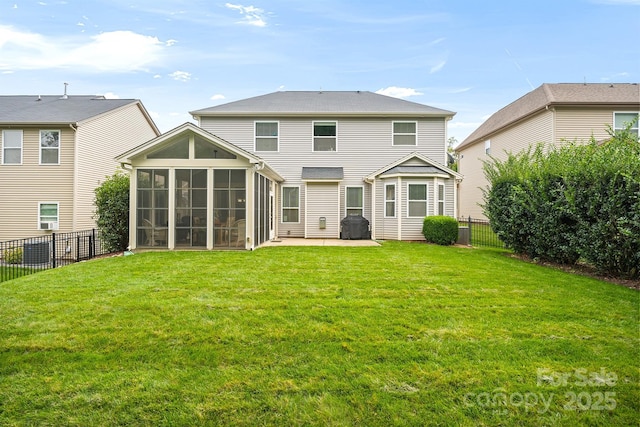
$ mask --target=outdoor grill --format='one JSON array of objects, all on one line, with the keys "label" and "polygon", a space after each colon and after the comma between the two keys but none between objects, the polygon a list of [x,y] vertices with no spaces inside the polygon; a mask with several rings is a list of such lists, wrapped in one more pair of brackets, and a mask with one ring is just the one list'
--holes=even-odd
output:
[{"label": "outdoor grill", "polygon": [[370,239],[371,235],[369,227],[369,221],[361,215],[350,215],[341,220],[341,231],[340,236],[342,240]]}]

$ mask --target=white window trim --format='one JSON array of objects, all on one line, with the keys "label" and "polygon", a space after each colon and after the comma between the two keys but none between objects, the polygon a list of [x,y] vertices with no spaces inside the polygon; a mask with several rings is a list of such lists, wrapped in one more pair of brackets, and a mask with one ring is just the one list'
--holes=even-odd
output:
[{"label": "white window trim", "polygon": [[[265,152],[263,153],[280,152],[280,122],[277,120],[256,120],[253,125],[254,141],[254,152]],[[257,140],[259,137],[257,134],[257,123],[276,123],[277,127],[277,133],[276,140],[277,150],[257,150]]]},{"label": "white window trim", "polygon": [[[325,153],[333,153],[338,152],[338,144],[339,146],[338,136],[339,132],[338,127],[338,120],[313,120],[312,123],[311,132],[311,136],[312,152]],[[335,141],[336,139],[335,146],[335,150],[333,151],[315,150],[315,140],[316,136],[314,135],[315,123],[335,123],[336,132]],[[323,138],[322,136],[318,138]]]},{"label": "white window trim", "polygon": [[[300,185],[282,185],[280,193],[280,224],[301,224],[301,209],[300,202],[301,196]],[[292,207],[284,207],[284,188],[298,188],[298,208]],[[286,209],[298,209],[298,222],[289,221],[285,222],[283,219],[283,211]]]},{"label": "white window trim", "polygon": [[[406,186],[407,194],[406,192],[407,202],[407,207],[406,214],[407,218],[423,218],[429,215],[429,184],[426,182],[407,182],[407,188]],[[421,202],[424,200],[416,200],[410,199],[410,192],[409,187],[412,185],[424,185],[426,188],[426,198],[424,201],[426,205],[425,212],[425,216],[410,216],[410,207],[409,209],[410,202]]]},{"label": "white window trim", "polygon": [[[57,230],[59,229],[60,217],[60,209],[59,202],[48,202],[38,202],[37,221],[38,219],[37,226],[37,230],[42,231],[46,231]],[[42,221],[41,211],[42,205],[56,205],[57,214],[56,215],[56,221]],[[54,226],[45,230],[40,227],[42,222],[54,222],[55,224]]]},{"label": "white window trim", "polygon": [[[15,129],[4,129],[2,132],[2,145],[0,154],[2,157],[2,165],[23,165],[24,147],[24,134],[23,130]],[[20,163],[6,163],[5,158],[5,143],[6,139],[5,134],[7,132],[13,132],[11,131],[20,132]],[[15,149],[15,147],[11,147],[10,149]]]},{"label": "white window trim", "polygon": [[[39,133],[39,138],[38,142],[39,150],[39,164],[44,166],[51,165],[60,165],[61,153],[61,144],[62,146],[61,140],[62,134],[59,129],[41,129]],[[58,152],[58,159],[57,163],[42,163],[42,157],[43,149],[48,150],[54,150],[51,148],[42,147],[41,143],[42,139],[42,132],[58,132],[58,147],[56,148]]]},{"label": "white window trim", "polygon": [[[362,215],[364,218],[364,206],[365,208],[364,199],[364,186],[346,186],[345,189],[345,196],[344,194],[345,200],[345,215],[343,216],[348,216],[348,213],[349,209],[359,209],[362,211]],[[347,193],[349,188],[360,188],[362,191],[361,207],[349,207],[348,204],[348,197]]]},{"label": "white window trim", "polygon": [[[391,140],[392,146],[405,147],[413,147],[418,145],[418,121],[402,120],[392,121],[391,131],[392,135]],[[415,123],[415,133],[410,134],[406,133],[400,133],[396,134],[394,130],[394,123]],[[395,144],[395,135],[415,135],[415,144],[411,145],[405,144]]]},{"label": "white window trim", "polygon": [[[624,128],[617,128],[616,125],[616,115],[619,114],[635,114],[636,116],[640,116],[640,112],[636,111],[615,111],[614,113],[613,111],[612,127],[614,131],[621,130]],[[640,133],[640,118],[631,129],[639,130],[638,131],[639,135]]]},{"label": "white window trim", "polygon": [[484,142],[484,151],[485,155],[491,155],[491,140],[489,139]]},{"label": "white window trim", "polygon": [[[387,183],[384,187],[384,206],[383,208],[384,218],[396,218],[397,216],[397,188],[395,183]],[[388,202],[393,202],[394,204],[394,212],[393,216],[388,216],[386,207]],[[387,199],[387,187],[388,187],[393,185],[394,189],[394,199],[392,200]]]},{"label": "white window trim", "polygon": [[[437,198],[437,202],[436,215],[446,215],[446,187],[444,183],[438,183],[437,186],[437,192],[436,196]],[[439,213],[440,204],[442,204],[442,214]],[[442,188],[442,199],[440,199],[440,188]]]}]

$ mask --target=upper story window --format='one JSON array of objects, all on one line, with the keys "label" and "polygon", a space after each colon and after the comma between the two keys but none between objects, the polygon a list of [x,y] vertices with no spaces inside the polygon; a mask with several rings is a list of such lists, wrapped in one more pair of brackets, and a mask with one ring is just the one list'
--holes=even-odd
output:
[{"label": "upper story window", "polygon": [[413,146],[417,145],[417,122],[402,122],[398,121],[393,123],[393,145],[406,145]]},{"label": "upper story window", "polygon": [[491,142],[490,140],[486,140],[485,143],[485,154],[487,155],[491,155]]},{"label": "upper story window", "polygon": [[364,204],[363,193],[363,187],[346,187],[345,195],[346,197],[346,215],[358,215],[363,216],[364,214],[363,208]]},{"label": "upper story window", "polygon": [[278,138],[279,132],[279,126],[278,122],[255,122],[255,151],[272,151],[277,152],[279,144]]},{"label": "upper story window", "polygon": [[60,138],[60,130],[40,130],[40,164],[59,164]]},{"label": "upper story window", "polygon": [[281,217],[283,223],[299,223],[300,199],[299,187],[282,187],[282,212]]},{"label": "upper story window", "polygon": [[313,122],[313,151],[337,151],[337,123],[333,121],[332,122],[326,121],[328,122]]},{"label": "upper story window", "polygon": [[2,135],[2,164],[22,164],[23,130],[3,130]]},{"label": "upper story window", "polygon": [[425,217],[428,211],[427,184],[408,184],[408,217]]},{"label": "upper story window", "polygon": [[633,112],[614,112],[614,131],[618,131],[624,129],[631,123],[633,123],[630,129],[631,133],[635,134],[637,137],[639,134],[639,113]]}]

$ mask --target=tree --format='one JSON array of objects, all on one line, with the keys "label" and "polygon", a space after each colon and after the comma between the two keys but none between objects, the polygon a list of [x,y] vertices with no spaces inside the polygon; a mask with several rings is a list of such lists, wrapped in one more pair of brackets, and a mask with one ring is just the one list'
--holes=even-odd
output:
[{"label": "tree", "polygon": [[456,151],[455,152],[455,148],[458,144],[458,140],[454,137],[450,137],[447,141],[447,152],[448,162],[447,166],[453,170],[457,172],[458,170],[458,155]]},{"label": "tree", "polygon": [[130,179],[128,174],[121,170],[119,170],[103,182],[95,190],[95,197],[94,204],[96,208],[94,217],[97,221],[97,225],[101,233],[101,238],[107,250],[113,252],[126,250],[129,239],[129,193]]}]

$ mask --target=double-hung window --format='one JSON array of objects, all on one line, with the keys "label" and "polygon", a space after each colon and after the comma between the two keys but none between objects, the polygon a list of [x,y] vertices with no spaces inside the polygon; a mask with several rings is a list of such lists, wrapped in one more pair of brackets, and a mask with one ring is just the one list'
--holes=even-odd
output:
[{"label": "double-hung window", "polygon": [[364,212],[363,211],[364,202],[363,201],[363,187],[346,187],[346,216],[354,215],[358,215],[363,216]]},{"label": "double-hung window", "polygon": [[313,151],[331,151],[329,152],[337,151],[337,123],[334,121],[318,121],[313,123]]},{"label": "double-hung window", "polygon": [[278,138],[279,130],[279,126],[278,122],[268,122],[255,122],[255,151],[272,151],[277,152],[279,144]]},{"label": "double-hung window", "polygon": [[427,184],[419,184],[408,184],[408,217],[423,217],[427,216],[428,209],[427,188]]},{"label": "double-hung window", "polygon": [[390,218],[396,217],[396,188],[395,184],[385,184],[385,212],[384,216]]},{"label": "double-hung window", "polygon": [[445,215],[445,185],[443,184],[438,184],[438,215]]},{"label": "double-hung window", "polygon": [[40,164],[59,164],[60,138],[60,130],[40,130]]},{"label": "double-hung window", "polygon": [[299,221],[300,202],[299,191],[299,187],[282,187],[282,213],[281,217],[283,223],[298,223]]},{"label": "double-hung window", "polygon": [[59,222],[59,204],[56,202],[40,202],[38,208],[38,221],[40,230],[57,230]]},{"label": "double-hung window", "polygon": [[393,145],[406,145],[413,146],[417,145],[417,122],[399,121],[394,121],[393,124]]},{"label": "double-hung window", "polygon": [[619,131],[625,129],[630,123],[631,125],[630,132],[638,137],[639,133],[639,113],[631,112],[614,112],[614,131]]},{"label": "double-hung window", "polygon": [[23,130],[2,130],[2,164],[22,164]]}]

